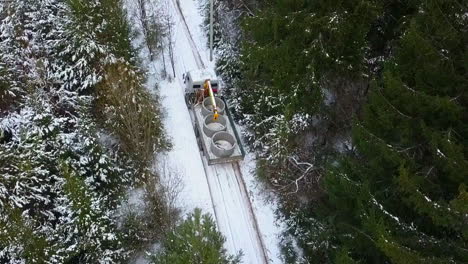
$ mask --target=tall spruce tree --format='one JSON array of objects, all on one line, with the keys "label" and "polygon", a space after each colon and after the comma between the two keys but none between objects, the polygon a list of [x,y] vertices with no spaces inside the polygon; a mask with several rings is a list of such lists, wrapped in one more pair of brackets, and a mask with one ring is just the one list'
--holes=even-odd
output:
[{"label": "tall spruce tree", "polygon": [[467,70],[468,21],[466,17],[466,6],[458,1],[428,0],[420,3],[417,14],[410,19],[393,58],[385,64],[382,78],[374,83],[362,117],[354,126],[353,139],[357,150],[354,156],[345,157],[331,168],[324,181],[328,196],[328,210],[323,213],[334,235],[329,239],[334,246],[330,247],[330,261],[336,263],[352,263],[356,261],[363,263],[468,263],[468,122],[466,89],[468,85]]}]

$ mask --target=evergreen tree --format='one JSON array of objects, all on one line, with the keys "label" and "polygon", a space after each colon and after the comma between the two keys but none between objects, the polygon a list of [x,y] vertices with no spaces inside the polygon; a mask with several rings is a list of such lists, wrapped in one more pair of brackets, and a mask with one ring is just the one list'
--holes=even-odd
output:
[{"label": "evergreen tree", "polygon": [[215,223],[211,217],[206,214],[202,215],[200,209],[196,209],[193,213],[188,216],[186,220],[176,227],[174,231],[169,234],[165,240],[162,251],[158,254],[152,257],[152,263],[159,264],[182,264],[189,263],[212,264],[229,264],[240,263],[240,254],[236,256],[228,255],[224,246],[225,239],[222,235],[216,228]]},{"label": "evergreen tree", "polygon": [[[330,82],[338,81],[349,82],[360,79],[367,71],[366,53],[368,49],[367,36],[378,15],[379,1],[346,1],[342,0],[330,1],[303,1],[281,0],[267,6],[254,16],[245,20],[244,29],[246,36],[242,50],[243,81],[238,84],[239,88],[237,92],[241,97],[240,106],[246,123],[253,131],[252,139],[259,149],[266,149],[263,156],[275,161],[283,159],[296,147],[294,137],[311,126],[314,114],[316,119],[321,115],[326,115],[323,110],[324,102],[324,93],[332,89]],[[337,89],[348,90],[348,85],[342,85]]]},{"label": "evergreen tree", "polygon": [[[137,170],[120,151],[104,148],[99,140],[98,130],[92,115],[92,104],[97,95],[90,93],[102,76],[103,66],[110,63],[122,62],[141,80],[134,58],[129,38],[129,30],[120,1],[83,1],[79,7],[99,7],[85,14],[73,9],[75,1],[48,0],[44,1],[27,1],[13,0],[0,4],[0,204],[0,263],[120,263],[128,258],[132,249],[123,244],[125,234],[120,232],[116,217],[123,189],[134,183]],[[147,113],[155,119],[153,106]],[[15,99],[14,104],[4,101],[5,96],[10,100]],[[138,83],[134,90],[142,89],[142,84]],[[87,24],[89,31],[79,31]],[[97,22],[90,26],[87,22]]]},{"label": "evergreen tree", "polygon": [[74,116],[58,116],[52,98],[57,98],[37,88],[35,95],[28,99],[19,113],[11,113],[0,121],[0,127],[5,128],[12,132],[12,139],[0,145],[0,256],[3,261],[9,263],[42,263],[46,262],[65,263],[74,259],[89,263],[102,260],[113,261],[121,260],[127,257],[127,252],[121,248],[119,235],[114,233],[117,229],[113,217],[118,196],[124,183],[129,183],[131,178],[124,166],[118,162],[117,158],[107,155],[96,141],[95,129],[89,119],[83,114],[79,119]]},{"label": "evergreen tree", "polygon": [[2,98],[2,103],[15,98],[17,99],[26,92],[25,88],[26,77],[30,72],[32,68],[30,54],[34,51],[30,48],[34,46],[37,32],[29,30],[32,25],[33,15],[37,10],[37,4],[32,1],[14,1],[6,3],[2,3],[0,10],[0,95]]},{"label": "evergreen tree", "polygon": [[[221,53],[222,59],[219,70],[233,76],[235,88],[230,98],[240,119],[249,129],[248,138],[270,163],[259,170],[270,179],[277,191],[288,190],[299,176],[290,174],[301,172],[300,193],[283,195],[283,210],[289,233],[295,236],[303,254],[289,254],[289,263],[417,263],[421,261],[439,263],[466,262],[466,182],[467,117],[466,110],[467,7],[462,1],[421,0],[409,1],[297,1],[256,1],[262,8],[244,20],[240,62],[231,59],[240,70],[230,68],[224,69],[226,55]],[[300,168],[286,169],[292,156],[309,162],[316,169],[331,161],[321,188],[310,185],[314,175]],[[340,151],[326,146],[334,142],[333,133],[348,135],[353,115],[356,119],[353,129],[352,154],[335,158]],[[309,140],[326,139],[321,142],[310,145]],[[352,87],[361,84],[366,88],[358,90]],[[222,42],[218,48],[230,51]],[[363,98],[370,100],[363,110]],[[322,204],[321,196],[323,192],[327,196]]]},{"label": "evergreen tree", "polygon": [[385,64],[382,79],[375,82],[363,115],[356,123],[353,130],[353,139],[357,149],[356,155],[345,157],[337,165],[332,167],[325,180],[328,197],[328,206],[322,215],[327,216],[333,236],[328,240],[334,245],[330,247],[330,261],[337,263],[348,263],[354,261],[369,263],[468,263],[468,227],[467,223],[468,207],[468,165],[467,156],[468,134],[466,57],[468,45],[466,11],[458,1],[427,0],[418,5],[418,13],[411,18],[393,58]]}]

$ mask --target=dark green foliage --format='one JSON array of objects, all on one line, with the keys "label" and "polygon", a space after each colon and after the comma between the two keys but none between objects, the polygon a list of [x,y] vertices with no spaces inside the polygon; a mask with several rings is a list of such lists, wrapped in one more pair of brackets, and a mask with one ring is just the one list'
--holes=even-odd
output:
[{"label": "dark green foliage", "polygon": [[148,167],[153,157],[154,152],[168,146],[161,123],[157,99],[147,93],[144,85],[146,76],[138,65],[136,52],[131,43],[132,32],[128,22],[122,0],[85,1],[81,0],[68,0],[61,11],[63,21],[66,22],[64,38],[58,40],[54,48],[59,55],[55,59],[61,70],[59,77],[62,82],[62,87],[71,90],[77,90],[82,94],[91,94],[93,98],[93,115],[111,134],[119,139],[122,152],[130,159],[140,175],[139,179],[144,179],[148,174]]},{"label": "dark green foliage", "polygon": [[[336,77],[340,74],[356,75],[362,72],[365,68],[365,52],[366,36],[378,9],[377,4],[372,1],[329,1],[325,3],[318,1],[297,1],[281,0],[271,7],[267,8],[255,17],[246,19],[244,28],[253,40],[245,42],[244,51],[245,73],[249,82],[253,82],[245,92],[247,93],[267,89],[273,98],[279,93],[287,95],[286,107],[293,103],[294,110],[309,113],[315,113],[314,102],[319,102],[320,89],[319,83],[326,75],[332,73]],[[252,86],[260,83],[265,88]]]},{"label": "dark green foliage", "polygon": [[468,263],[468,226],[466,222],[468,211],[467,202],[468,170],[467,151],[468,125],[466,89],[468,82],[466,73],[467,21],[462,19],[463,10],[458,2],[432,0],[422,2],[418,7],[418,12],[410,20],[404,35],[398,43],[395,56],[384,65],[382,78],[375,82],[362,118],[354,125],[353,138],[357,148],[357,155],[344,158],[337,167],[331,169],[325,178],[325,186],[328,193],[329,213],[334,216],[330,224],[335,231],[333,238],[338,251],[330,250],[339,258],[343,251],[349,252],[348,257],[367,263]]},{"label": "dark green foliage", "polygon": [[77,244],[70,259],[76,259],[82,262],[94,262],[106,258],[117,262],[122,261],[127,258],[129,248],[122,248],[122,234],[115,232],[117,229],[116,224],[111,216],[111,212],[106,210],[113,208],[103,203],[103,199],[95,194],[89,186],[88,187],[83,178],[77,177],[76,173],[70,170],[63,164],[62,171],[66,183],[63,186],[64,191],[70,202],[74,228],[79,232],[68,235],[69,241],[76,241],[81,239],[83,241]]},{"label": "dark green foliage", "polygon": [[104,125],[120,139],[123,151],[134,161],[135,165],[142,173],[141,179],[145,179],[147,172],[147,168],[151,167],[154,156],[153,152],[170,147],[165,138],[157,99],[153,98],[144,88],[143,83],[143,78],[136,67],[126,64],[116,63],[105,67],[105,74],[103,79],[96,87],[98,99],[95,105],[98,117],[103,121]]},{"label": "dark green foliage", "polygon": [[[298,139],[303,136],[319,138],[313,144],[314,148],[321,152],[330,152],[333,148],[334,135],[345,134],[343,130],[350,126],[352,115],[358,111],[370,77],[369,70],[379,62],[370,51],[375,49],[369,43],[369,38],[379,30],[377,26],[383,7],[381,1],[368,0],[364,1],[301,1],[281,0],[271,4],[265,4],[264,8],[254,16],[245,18],[243,25],[245,39],[242,44],[240,64],[233,61],[234,70],[227,66],[227,71],[236,71],[236,67],[240,68],[241,78],[236,77],[234,83],[237,88],[232,97],[243,122],[251,129],[250,139],[256,148],[261,149],[261,156],[269,160],[273,165],[283,167],[289,156],[300,155],[311,158],[311,150],[305,149]],[[326,143],[326,135],[330,143]],[[325,132],[320,134],[317,129]]]},{"label": "dark green foliage", "polygon": [[[135,249],[130,246],[133,233],[120,231],[118,224],[119,205],[122,201],[123,191],[134,185],[140,172],[132,159],[115,146],[105,146],[101,140],[110,136],[97,128],[92,109],[93,102],[99,94],[93,90],[106,74],[105,70],[108,65],[125,65],[134,77],[128,81],[133,83],[134,92],[143,98],[136,101],[147,111],[143,123],[150,123],[152,131],[159,134],[162,130],[156,106],[144,107],[155,102],[144,96],[143,76],[136,64],[135,53],[130,44],[130,32],[121,0],[92,1],[18,1],[14,0],[0,5],[0,188],[0,263],[123,263]],[[158,136],[154,141],[163,142],[162,134]],[[148,145],[153,151],[157,145]]]},{"label": "dark green foliage", "polygon": [[168,235],[163,244],[162,252],[152,257],[152,263],[159,264],[184,264],[189,263],[212,264],[219,264],[240,263],[240,254],[236,256],[228,255],[224,246],[225,239],[222,235],[216,228],[215,223],[211,217],[206,214],[202,215],[200,209],[195,209],[194,213],[190,214],[187,219],[178,226]]},{"label": "dark green foliage", "polygon": [[25,221],[21,216],[21,210],[8,207],[1,211],[4,216],[0,221],[0,229],[5,232],[0,238],[0,245],[4,248],[13,244],[20,245],[24,247],[22,255],[16,258],[9,255],[2,256],[0,259],[4,263],[11,262],[15,260],[19,262],[20,258],[25,260],[29,263],[43,263],[49,257],[55,253],[55,249],[46,241],[45,236],[35,234],[32,227],[33,223]]},{"label": "dark green foliage", "polygon": [[[119,0],[83,1],[85,0],[68,0],[68,4],[75,20],[75,33],[83,35],[90,34],[96,34],[90,37],[102,44],[103,45],[110,46],[112,50],[111,52],[118,58],[122,58],[128,61],[133,61],[136,57],[130,41],[130,29],[126,17],[126,13],[123,8],[123,2]],[[91,16],[88,14],[94,14]]]},{"label": "dark green foliage", "polygon": [[4,63],[3,64],[4,59],[0,56],[0,113],[5,110],[9,108],[14,102],[14,99],[18,93],[18,91],[15,92],[15,90],[12,86],[12,77],[13,77],[10,70],[8,70],[8,66]]},{"label": "dark green foliage", "polygon": [[[468,263],[467,210],[468,163],[466,158],[468,142],[467,87],[468,25],[466,4],[461,1],[428,0],[424,1],[303,1],[281,0],[261,2],[262,8],[254,15],[244,20],[240,62],[232,64],[241,70],[233,70],[235,90],[231,93],[237,114],[250,130],[249,138],[268,162],[262,162],[262,177],[269,179],[278,190],[288,189],[288,183],[303,175],[298,194],[282,194],[282,210],[288,226],[288,233],[293,235],[305,258],[286,250],[288,263]],[[315,168],[323,168],[320,186],[310,184],[315,174],[304,175],[304,170],[289,167],[292,157],[312,163]],[[353,149],[340,150],[333,146],[336,134],[352,135]],[[311,137],[315,144],[307,145]]]},{"label": "dark green foliage", "polygon": [[[60,57],[64,70],[62,74],[65,88],[70,89],[76,89],[86,94],[90,93],[95,96],[94,114],[109,131],[120,140],[122,149],[130,158],[140,172],[140,179],[145,179],[148,174],[148,168],[153,158],[153,153],[168,146],[161,123],[158,103],[145,89],[144,85],[146,76],[137,64],[135,51],[131,45],[131,31],[126,19],[126,14],[123,8],[123,0],[105,0],[92,2],[80,0],[67,0],[69,9],[67,14],[70,18],[68,36],[57,48],[62,49],[62,45],[70,45],[68,41],[72,42],[72,48],[64,48],[61,52]],[[94,14],[90,18],[89,14]]]},{"label": "dark green foliage", "polygon": [[29,100],[20,113],[8,115],[3,121],[9,124],[14,138],[6,143],[0,145],[0,236],[0,250],[6,261],[24,260],[30,263],[58,262],[63,263],[73,258],[86,262],[94,262],[104,259],[118,261],[127,258],[127,250],[122,250],[119,235],[114,233],[117,229],[111,216],[115,209],[123,187],[131,182],[130,171],[114,156],[108,156],[97,142],[94,127],[84,113],[81,117],[81,121],[78,125],[74,116],[58,117],[59,113],[46,94],[41,95]]},{"label": "dark green foliage", "polygon": [[[240,65],[242,77],[235,84],[237,88],[233,94],[237,105],[236,111],[250,130],[249,139],[260,152],[261,158],[267,159],[265,173],[266,177],[283,195],[283,210],[289,225],[288,232],[299,237],[297,242],[304,252],[306,260],[314,260],[319,263],[334,260],[328,253],[331,244],[327,236],[332,232],[325,223],[315,220],[317,208],[314,203],[323,195],[323,189],[318,186],[319,179],[327,161],[338,151],[334,144],[349,137],[349,129],[353,115],[357,113],[366,94],[369,81],[372,77],[371,71],[380,63],[374,51],[379,49],[368,41],[377,34],[382,27],[389,27],[388,31],[394,30],[394,25],[386,25],[389,19],[385,19],[383,13],[385,2],[372,0],[360,1],[303,1],[281,0],[265,4],[257,14],[244,20],[243,29],[245,36],[241,50]],[[309,171],[297,165],[293,160],[312,162],[315,169]],[[386,47],[388,41],[383,39],[381,46]],[[301,176],[297,190],[294,183]],[[345,259],[344,252],[340,258]]]},{"label": "dark green foliage", "polygon": [[54,46],[54,52],[58,53],[57,64],[61,69],[60,77],[64,83],[63,86],[68,89],[83,91],[87,93],[93,92],[96,84],[100,81],[105,70],[105,66],[119,62],[125,62],[137,67],[136,55],[130,41],[131,33],[122,4],[121,0],[84,1],[82,0],[68,0],[66,6],[61,10],[66,30],[63,38],[57,41]]}]

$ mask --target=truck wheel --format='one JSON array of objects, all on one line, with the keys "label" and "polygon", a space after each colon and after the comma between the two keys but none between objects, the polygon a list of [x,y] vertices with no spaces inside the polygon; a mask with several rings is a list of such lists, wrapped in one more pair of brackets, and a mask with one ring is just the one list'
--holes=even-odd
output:
[{"label": "truck wheel", "polygon": [[202,143],[200,139],[198,137],[197,139],[197,144],[200,151],[202,151],[202,152],[204,156],[204,153]]},{"label": "truck wheel", "polygon": [[188,96],[190,95],[186,94],[184,95],[186,96],[184,96],[186,104],[189,109],[191,109],[191,105],[189,101],[189,97]]},{"label": "truck wheel", "polygon": [[185,95],[185,100],[186,104],[190,110],[191,108],[192,110],[193,100],[193,94],[188,93],[186,94]]}]

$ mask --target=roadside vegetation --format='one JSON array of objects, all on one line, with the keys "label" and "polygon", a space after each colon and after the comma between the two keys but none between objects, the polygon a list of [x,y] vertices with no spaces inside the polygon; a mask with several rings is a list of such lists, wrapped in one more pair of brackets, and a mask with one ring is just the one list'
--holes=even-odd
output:
[{"label": "roadside vegetation", "polygon": [[215,264],[235,264],[240,263],[240,252],[237,256],[229,255],[224,248],[225,237],[217,230],[215,222],[210,215],[201,213],[201,210],[197,208],[180,224],[169,234],[163,242],[163,248],[159,253],[152,256],[152,263],[157,264],[179,264],[192,263]]},{"label": "roadside vegetation", "polygon": [[[158,87],[147,87],[147,67],[139,60],[140,47],[134,47],[131,41],[142,35],[151,61],[159,55],[173,64],[172,21],[167,15],[167,4],[138,0],[140,28],[130,26],[124,1],[118,0],[87,1],[83,0],[51,0],[47,1],[25,0],[13,0],[0,3],[0,263],[128,263],[164,241],[164,251],[154,253],[161,257],[172,250],[170,244],[176,234],[202,232],[196,237],[203,247],[185,252],[187,258],[192,258],[201,252],[208,254],[207,263],[235,263],[238,259],[227,255],[223,248],[224,238],[216,229],[211,218],[197,211],[184,222],[180,221],[180,211],[177,205],[177,196],[181,188],[180,175],[162,170],[163,175],[158,175],[154,167],[155,155],[172,147],[162,127],[162,115],[157,95],[149,92]],[[165,70],[162,74],[163,79],[170,75]],[[131,200],[137,194],[139,202]]]},{"label": "roadside vegetation", "polygon": [[468,23],[465,4],[460,1],[293,1],[283,0],[268,4],[262,1],[248,1],[235,5],[227,1],[216,1],[218,70],[227,85],[227,92],[239,121],[248,128],[246,138],[259,157],[258,175],[280,196],[282,208],[278,215],[288,224],[288,231],[285,236],[284,261],[288,263],[466,263],[468,259],[466,220],[468,175],[467,147],[468,129],[466,88],[468,84],[466,63]]},{"label": "roadside vegetation", "polygon": [[[136,212],[130,209],[125,212],[126,218],[125,224],[127,229],[144,243],[132,243],[141,255],[146,255],[151,263],[232,263],[240,263],[241,255],[233,256],[229,255],[224,247],[225,238],[217,229],[216,225],[210,215],[202,213],[200,209],[186,215],[181,215],[181,210],[178,206],[180,190],[184,187],[182,176],[173,171],[168,171],[165,164],[159,163],[159,169],[160,177],[149,177],[144,180],[144,199],[145,203],[142,210]],[[136,21],[132,25],[133,30],[139,34],[135,36],[134,45],[138,45],[140,55],[146,67],[152,67],[152,71],[159,67],[154,64],[161,64],[162,71],[158,77],[162,80],[169,82],[176,77],[174,61],[174,39],[176,32],[174,19],[170,14],[170,0],[153,1],[145,0],[128,0],[126,6],[131,5],[128,16],[131,21]],[[132,96],[131,92],[123,90],[108,98],[112,101],[120,101],[122,94]],[[135,146],[134,153],[150,151],[148,143]],[[120,87],[131,87],[134,79],[130,78],[126,81],[129,85],[121,85],[121,81],[116,84]],[[145,109],[135,109],[123,106],[130,113],[145,111]],[[129,137],[135,138],[131,129],[123,132]],[[115,78],[119,77],[118,69],[114,71]],[[159,87],[147,87],[151,90],[155,90]],[[151,126],[151,122],[145,122],[146,126]],[[142,139],[150,135],[144,133]],[[156,95],[152,100],[158,100]],[[154,241],[159,242],[155,247]],[[145,96],[142,100],[148,100]],[[127,127],[131,127],[130,122]],[[158,140],[157,144],[162,144]]]},{"label": "roadside vegetation", "polygon": [[[60,1],[51,0],[44,3],[40,1],[8,1],[0,5],[0,97],[0,263],[123,263],[139,249],[135,245],[153,242],[153,237],[139,237],[126,228],[128,219],[122,218],[120,206],[126,198],[128,187],[147,186],[156,189],[159,177],[150,170],[155,153],[170,147],[163,131],[157,98],[153,99],[144,87],[146,77],[139,64],[136,53],[130,42],[132,35],[121,0],[89,1],[78,0]],[[151,216],[161,218],[167,203],[162,195],[152,199]],[[162,233],[167,231],[158,229]]]}]

